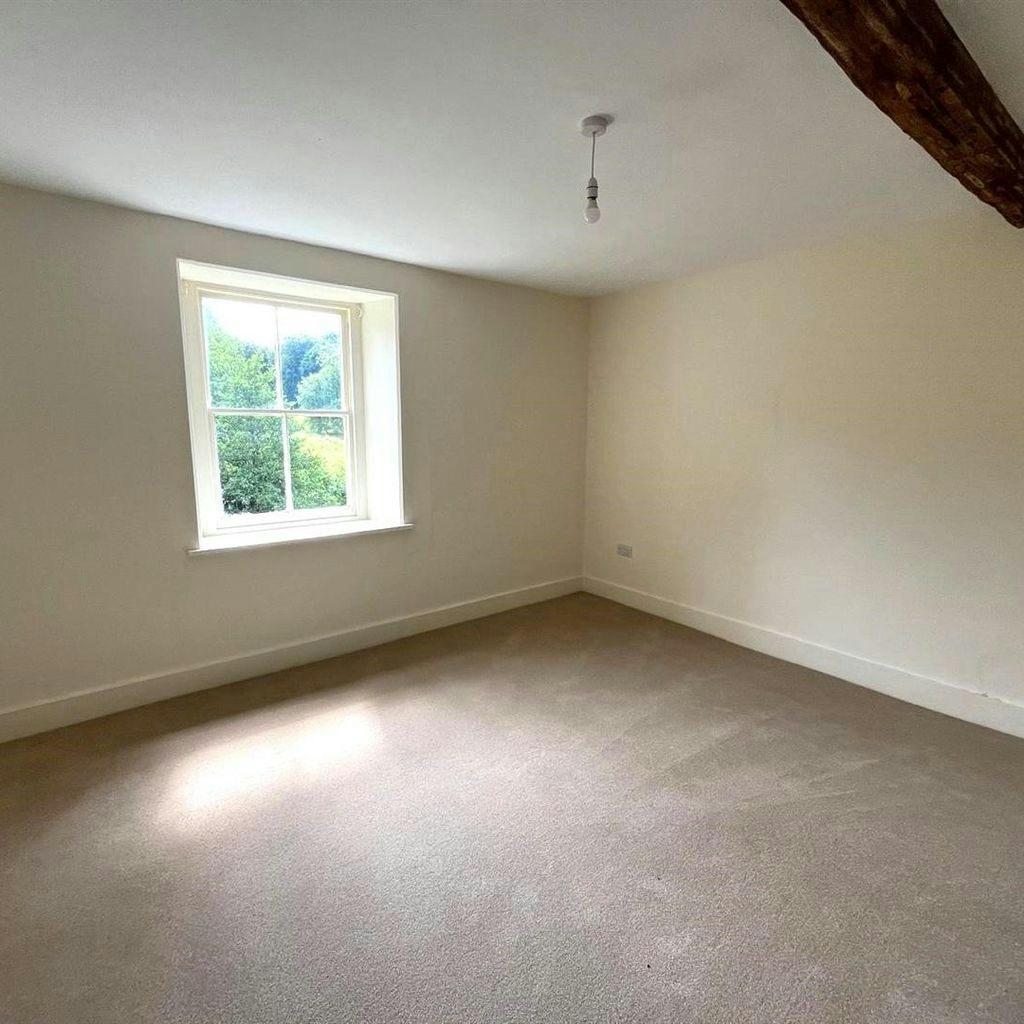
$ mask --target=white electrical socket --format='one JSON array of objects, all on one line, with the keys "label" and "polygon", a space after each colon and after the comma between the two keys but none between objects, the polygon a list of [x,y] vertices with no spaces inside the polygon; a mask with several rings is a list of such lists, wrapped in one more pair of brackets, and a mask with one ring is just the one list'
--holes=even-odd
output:
[{"label": "white electrical socket", "polygon": [[617,555],[627,558],[633,558],[633,549],[632,545],[626,544],[617,544],[616,551]]}]

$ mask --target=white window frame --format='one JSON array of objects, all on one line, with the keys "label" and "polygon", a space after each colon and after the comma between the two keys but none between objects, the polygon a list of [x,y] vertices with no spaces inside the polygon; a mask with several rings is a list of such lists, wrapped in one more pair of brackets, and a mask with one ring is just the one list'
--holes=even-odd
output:
[{"label": "white window frame", "polygon": [[[246,535],[305,527],[328,527],[354,523],[367,519],[361,336],[362,304],[306,298],[274,291],[182,279],[180,283],[186,379],[200,541]],[[216,407],[211,402],[206,340],[202,314],[202,298],[226,298],[304,310],[336,312],[341,317],[342,389],[341,410],[286,409],[283,405],[281,363],[281,339],[278,333],[275,346],[277,403],[272,409],[245,409]],[[223,507],[216,441],[215,419],[216,415],[259,415],[279,418],[281,425],[284,465],[286,510],[279,512],[226,514]],[[328,508],[295,510],[292,506],[290,445],[287,430],[287,415],[331,417],[343,419],[347,449],[346,478],[347,505]]]}]

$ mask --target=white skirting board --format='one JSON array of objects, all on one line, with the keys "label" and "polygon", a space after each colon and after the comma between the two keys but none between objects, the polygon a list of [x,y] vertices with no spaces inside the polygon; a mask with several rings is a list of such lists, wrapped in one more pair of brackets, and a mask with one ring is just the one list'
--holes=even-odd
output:
[{"label": "white skirting board", "polygon": [[585,591],[693,628],[753,650],[857,684],[922,707],[1019,737],[1024,737],[1024,706],[949,682],[920,675],[898,667],[877,662],[764,627],[686,605],[601,579],[585,577],[582,585]]},{"label": "white skirting board", "polygon": [[0,710],[0,742],[37,733],[189,693],[376,646],[397,639],[580,591],[581,578],[570,577],[431,609],[410,615],[376,622],[317,637],[161,673],[139,677],[37,703]]}]

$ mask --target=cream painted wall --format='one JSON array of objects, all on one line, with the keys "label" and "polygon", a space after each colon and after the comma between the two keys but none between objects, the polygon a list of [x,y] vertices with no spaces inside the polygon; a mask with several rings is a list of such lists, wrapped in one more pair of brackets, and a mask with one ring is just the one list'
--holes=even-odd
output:
[{"label": "cream painted wall", "polygon": [[[984,211],[977,216],[920,226],[887,237],[790,254],[597,300],[591,308],[585,576],[625,587],[592,587],[738,638],[766,637],[751,626],[789,635],[762,647],[789,656],[803,640],[897,669],[881,687],[914,700],[919,677],[1024,703],[1024,237]],[[632,561],[615,556],[618,541],[635,545]]]},{"label": "cream painted wall", "polygon": [[[153,675],[170,682],[139,690],[139,701],[218,681],[230,670],[194,674],[188,667],[225,659],[243,676],[267,667],[259,652],[499,593],[578,577],[583,557],[589,588],[789,658],[1002,728],[1010,707],[1024,723],[1024,240],[990,215],[938,222],[867,241],[795,253],[597,300],[590,306],[589,413],[587,406],[587,305],[577,300],[0,185],[0,302],[2,306],[0,549],[0,716],[16,734],[130,704],[60,702],[67,695]],[[401,533],[192,557],[195,523],[175,272],[178,257],[391,291],[400,294],[406,505],[416,529]],[[931,696],[940,683],[1011,701],[990,712]],[[46,717],[1,712],[49,700],[63,708]],[[359,632],[354,644],[395,635],[388,627]],[[585,433],[587,485],[585,552],[582,547]],[[310,657],[333,653],[331,642],[301,648]],[[634,544],[632,561],[614,556],[618,542]],[[445,614],[416,620],[423,628],[445,622]]]},{"label": "cream painted wall", "polygon": [[[2,313],[2,488],[0,492],[0,710],[343,630],[351,627],[579,574],[585,437],[586,311],[584,301],[10,187],[0,187],[0,309]],[[196,529],[176,279],[176,257],[396,292],[400,300],[406,506],[416,528],[402,533],[189,557]]]}]

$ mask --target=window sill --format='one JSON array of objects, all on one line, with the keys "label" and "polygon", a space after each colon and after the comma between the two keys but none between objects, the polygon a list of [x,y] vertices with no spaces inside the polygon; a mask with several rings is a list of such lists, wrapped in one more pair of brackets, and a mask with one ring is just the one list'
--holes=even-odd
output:
[{"label": "window sill", "polygon": [[409,530],[413,527],[413,523],[387,523],[371,520],[361,520],[339,524],[323,525],[318,524],[277,528],[221,535],[202,538],[198,547],[188,549],[187,553],[191,556],[310,542]]}]

